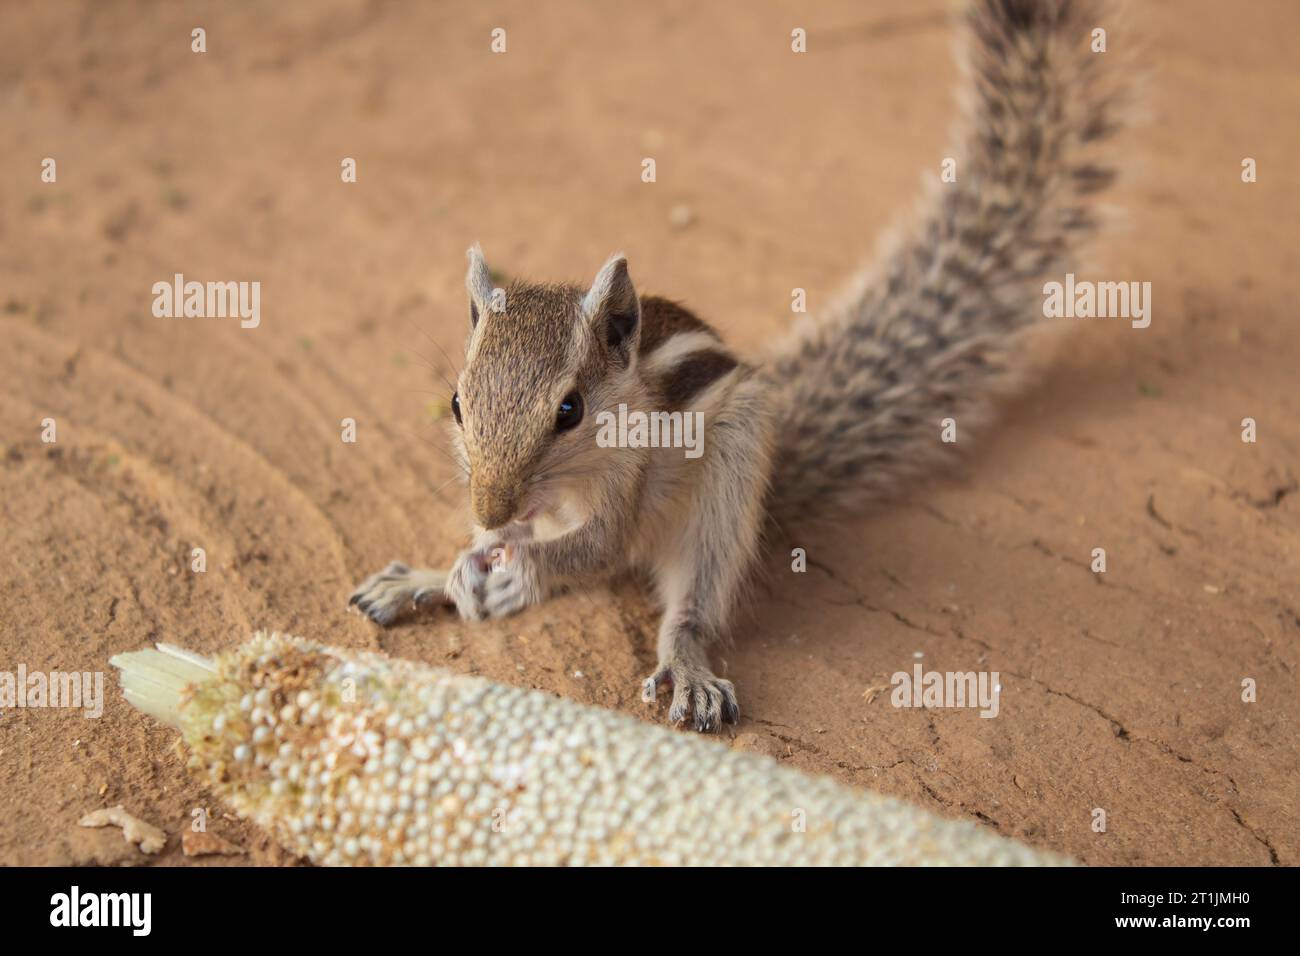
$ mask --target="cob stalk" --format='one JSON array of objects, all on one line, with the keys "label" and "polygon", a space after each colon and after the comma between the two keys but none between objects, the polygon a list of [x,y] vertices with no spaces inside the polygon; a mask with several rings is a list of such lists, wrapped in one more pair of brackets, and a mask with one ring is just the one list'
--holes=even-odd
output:
[{"label": "cob stalk", "polygon": [[625,715],[369,653],[343,650],[263,630],[237,649],[210,660],[169,645],[115,656],[126,698],[139,709],[180,730],[190,750],[190,764],[233,809],[270,831],[288,849],[323,865],[838,864],[1040,865],[1067,862],[1002,838],[969,822],[945,820],[902,802],[805,775],[756,755],[733,752],[718,742],[653,726]]}]

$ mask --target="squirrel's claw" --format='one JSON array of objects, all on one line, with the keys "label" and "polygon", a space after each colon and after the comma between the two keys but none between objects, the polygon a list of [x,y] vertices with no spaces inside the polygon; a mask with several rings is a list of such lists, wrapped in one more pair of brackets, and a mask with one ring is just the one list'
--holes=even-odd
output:
[{"label": "squirrel's claw", "polygon": [[678,662],[670,662],[661,666],[655,674],[644,682],[642,689],[642,701],[654,703],[660,686],[671,686],[674,692],[667,716],[671,722],[679,723],[691,716],[695,730],[702,732],[718,731],[722,722],[735,723],[739,718],[739,708],[733,683],[717,676],[700,666]]},{"label": "squirrel's claw", "polygon": [[420,605],[436,597],[444,597],[446,576],[445,572],[423,569],[413,569],[395,560],[380,571],[364,580],[349,597],[348,605],[381,626],[387,626],[396,619],[409,602]]}]

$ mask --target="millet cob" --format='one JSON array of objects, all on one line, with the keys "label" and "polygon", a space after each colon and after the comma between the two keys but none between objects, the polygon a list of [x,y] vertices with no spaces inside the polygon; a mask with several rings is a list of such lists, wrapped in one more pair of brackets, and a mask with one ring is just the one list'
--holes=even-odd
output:
[{"label": "millet cob", "polygon": [[970,822],[945,820],[907,804],[781,767],[769,758],[733,751],[718,742],[644,723],[630,716],[371,653],[339,649],[264,630],[236,649],[210,660],[169,645],[114,656],[128,702],[181,731],[190,752],[190,764],[230,806],[272,833],[288,850],[325,865],[558,865],[601,864],[721,865],[900,864],[1035,865],[1067,862],[996,835]]}]

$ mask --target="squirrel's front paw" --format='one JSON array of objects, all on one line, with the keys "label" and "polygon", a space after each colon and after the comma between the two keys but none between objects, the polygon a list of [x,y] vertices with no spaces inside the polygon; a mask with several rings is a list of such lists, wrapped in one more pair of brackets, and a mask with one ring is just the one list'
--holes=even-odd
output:
[{"label": "squirrel's front paw", "polygon": [[395,560],[380,571],[364,580],[351,595],[348,603],[380,625],[388,625],[396,618],[408,601],[420,605],[432,600],[443,600],[444,572],[426,569],[413,569]]},{"label": "squirrel's front paw", "polygon": [[451,570],[447,586],[447,595],[456,605],[462,617],[468,620],[482,620],[488,617],[502,617],[514,614],[545,599],[545,587],[536,566],[520,548],[504,544],[462,552]]},{"label": "squirrel's front paw", "polygon": [[643,683],[642,700],[653,704],[660,686],[672,686],[673,694],[668,714],[670,722],[679,723],[692,716],[695,729],[702,732],[716,731],[722,722],[736,723],[740,714],[733,682],[714,676],[704,665],[677,658],[661,664],[657,672]]},{"label": "squirrel's front paw", "polygon": [[486,581],[484,606],[488,614],[493,617],[509,616],[542,601],[545,596],[545,589],[535,563],[520,549],[506,549],[492,564]]},{"label": "squirrel's front paw", "polygon": [[447,598],[454,604],[463,619],[476,621],[485,618],[487,613],[484,603],[486,584],[490,569],[490,552],[481,550],[466,550],[459,555],[450,570],[446,587]]}]

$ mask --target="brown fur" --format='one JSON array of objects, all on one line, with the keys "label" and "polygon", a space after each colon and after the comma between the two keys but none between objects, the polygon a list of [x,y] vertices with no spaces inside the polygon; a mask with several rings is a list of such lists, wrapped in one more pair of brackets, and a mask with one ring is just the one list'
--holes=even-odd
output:
[{"label": "brown fur", "polygon": [[1099,145],[1119,127],[1117,86],[1128,73],[1115,53],[1095,54],[1089,49],[1090,30],[1107,22],[1102,3],[1089,0],[982,0],[971,5],[965,17],[970,39],[964,64],[968,78],[964,125],[958,146],[948,154],[958,159],[957,183],[935,184],[926,210],[892,241],[879,265],[859,275],[837,305],[801,328],[777,350],[770,377],[780,411],[781,454],[773,478],[772,512],[783,524],[859,508],[896,490],[905,479],[934,468],[953,447],[940,443],[940,420],[952,416],[964,433],[988,416],[991,399],[1007,381],[1020,351],[1021,333],[1041,316],[1043,281],[1063,276],[1097,226],[1096,195],[1115,175]]},{"label": "brown fur", "polygon": [[[374,619],[387,624],[410,599],[448,599],[469,619],[515,613],[564,586],[630,568],[650,576],[663,607],[656,672],[645,683],[646,698],[671,685],[670,717],[709,730],[739,714],[733,686],[709,669],[708,646],[726,633],[738,595],[754,562],[766,518],[801,520],[819,511],[855,507],[886,491],[939,455],[939,419],[978,417],[1014,362],[1020,334],[1038,314],[1043,279],[1063,270],[1095,225],[1091,199],[1113,176],[1095,148],[1115,127],[1110,61],[1088,52],[1088,33],[1098,22],[1098,5],[1084,0],[976,0],[968,15],[971,87],[957,183],[944,186],[877,269],[860,275],[838,305],[809,324],[761,372],[735,359],[708,326],[675,302],[635,294],[623,256],[610,257],[590,287],[511,284],[503,312],[493,312],[491,275],[476,246],[467,277],[473,323],[458,389],[463,420],[453,435],[468,476],[477,535],[450,571],[414,570],[395,563],[361,584],[351,600]],[[597,418],[624,405],[632,410],[702,414],[706,425],[703,457],[691,459],[674,448],[600,448]],[[557,407],[574,391],[583,398],[585,417],[573,428],[558,428]],[[504,548],[497,571],[488,567]]]},{"label": "brown fur", "polygon": [[655,296],[645,296],[641,298],[642,316],[642,329],[640,343],[640,351],[643,356],[653,352],[676,334],[688,332],[702,332],[717,337],[717,333],[706,323],[677,302]]}]

